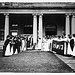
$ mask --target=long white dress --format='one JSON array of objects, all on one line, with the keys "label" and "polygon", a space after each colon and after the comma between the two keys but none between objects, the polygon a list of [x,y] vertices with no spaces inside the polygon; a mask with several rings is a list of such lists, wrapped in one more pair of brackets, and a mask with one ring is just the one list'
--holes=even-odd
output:
[{"label": "long white dress", "polygon": [[18,54],[17,49],[16,50],[14,54]]},{"label": "long white dress", "polygon": [[12,55],[10,51],[10,44],[9,42],[6,48],[5,55],[5,56],[9,56]]},{"label": "long white dress", "polygon": [[67,54],[72,55],[72,51],[70,45],[70,39],[68,39],[68,43]]},{"label": "long white dress", "polygon": [[51,40],[49,38],[47,42],[48,44],[48,51],[50,51],[50,44]]},{"label": "long white dress", "polygon": [[38,47],[35,49],[41,49],[41,39],[39,39],[38,42]]},{"label": "long white dress", "polygon": [[22,51],[24,51],[25,44],[25,40],[22,40]]},{"label": "long white dress", "polygon": [[49,41],[47,39],[44,43],[43,47],[43,51],[49,51]]},{"label": "long white dress", "polygon": [[47,39],[43,38],[42,47],[42,51],[46,50],[45,49],[45,44],[46,40]]},{"label": "long white dress", "polygon": [[26,38],[24,41],[24,46],[23,51],[27,50],[26,49]]}]

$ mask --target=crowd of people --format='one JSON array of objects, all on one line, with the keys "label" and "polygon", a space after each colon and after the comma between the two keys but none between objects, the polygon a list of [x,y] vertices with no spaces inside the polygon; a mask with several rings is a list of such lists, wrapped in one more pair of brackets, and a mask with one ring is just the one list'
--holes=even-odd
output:
[{"label": "crowd of people", "polygon": [[[18,36],[14,36],[8,35],[4,43],[3,50],[3,56],[7,56],[19,53],[23,51],[26,51],[28,48],[33,47],[35,50],[36,48],[36,44],[37,46],[39,42],[38,42],[35,44],[33,44],[33,36],[31,35],[23,35],[25,36],[21,35],[23,36],[16,35]],[[42,47],[41,46],[42,50],[43,51],[52,51],[52,48],[53,40],[60,41],[65,41],[67,44],[67,53],[68,55],[72,55],[75,56],[75,34],[71,35],[68,35],[68,37],[64,36],[59,36],[55,35],[49,36],[44,36],[42,40],[42,45],[40,44]]]},{"label": "crowd of people", "polygon": [[61,41],[65,41],[66,43],[66,48],[67,52],[66,50],[68,56],[69,55],[75,56],[75,34],[71,35],[68,35],[68,37],[62,35],[62,36],[53,35],[51,36],[45,36],[43,37],[42,46],[43,51],[52,51],[52,48],[53,40],[60,42]]},{"label": "crowd of people", "polygon": [[17,36],[8,35],[6,38],[6,39],[3,46],[3,56],[8,56],[19,53],[23,51],[27,50],[27,48],[32,46],[33,44],[33,42],[32,35],[24,35],[26,36],[20,35],[22,36],[16,35]]}]

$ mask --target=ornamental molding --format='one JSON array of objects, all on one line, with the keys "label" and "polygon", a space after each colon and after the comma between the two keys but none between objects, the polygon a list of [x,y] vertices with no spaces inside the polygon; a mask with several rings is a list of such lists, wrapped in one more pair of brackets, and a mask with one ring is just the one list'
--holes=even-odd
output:
[{"label": "ornamental molding", "polygon": [[64,8],[75,8],[75,3],[73,2],[43,2],[37,3],[39,2],[35,3],[37,2],[30,3],[26,3],[22,2],[24,3],[20,2],[0,2],[0,8],[4,7],[13,8],[44,8],[42,7],[46,8],[44,7],[49,8],[57,8],[55,7],[59,8],[57,7],[61,8],[59,7]]}]

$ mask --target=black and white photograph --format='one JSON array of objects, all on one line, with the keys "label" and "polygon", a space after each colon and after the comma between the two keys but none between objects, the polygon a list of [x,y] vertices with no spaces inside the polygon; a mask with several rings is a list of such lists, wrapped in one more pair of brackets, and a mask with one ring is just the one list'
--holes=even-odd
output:
[{"label": "black and white photograph", "polygon": [[75,73],[75,2],[45,2],[47,1],[38,2],[38,0],[37,1],[25,2],[21,2],[16,1],[12,2],[0,2],[0,73],[38,73]]}]

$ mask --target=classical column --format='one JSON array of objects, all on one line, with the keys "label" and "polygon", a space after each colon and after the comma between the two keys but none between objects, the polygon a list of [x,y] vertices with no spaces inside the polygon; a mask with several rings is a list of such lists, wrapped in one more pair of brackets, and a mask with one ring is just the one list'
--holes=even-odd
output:
[{"label": "classical column", "polygon": [[39,38],[43,39],[42,38],[43,34],[43,29],[42,26],[43,28],[42,23],[42,15],[39,15]]},{"label": "classical column", "polygon": [[73,13],[71,23],[71,28],[72,34],[75,34],[75,15]]},{"label": "classical column", "polygon": [[33,16],[33,43],[37,43],[37,17],[35,13]]},{"label": "classical column", "polygon": [[41,50],[42,48],[42,43],[43,31],[42,20],[42,14],[40,14],[39,17],[39,35],[41,46]]},{"label": "classical column", "polygon": [[4,35],[4,39],[5,41],[8,34],[9,36],[9,14],[4,14],[5,16],[5,24]]},{"label": "classical column", "polygon": [[70,21],[69,14],[66,14],[66,36],[67,38],[70,33]]}]

